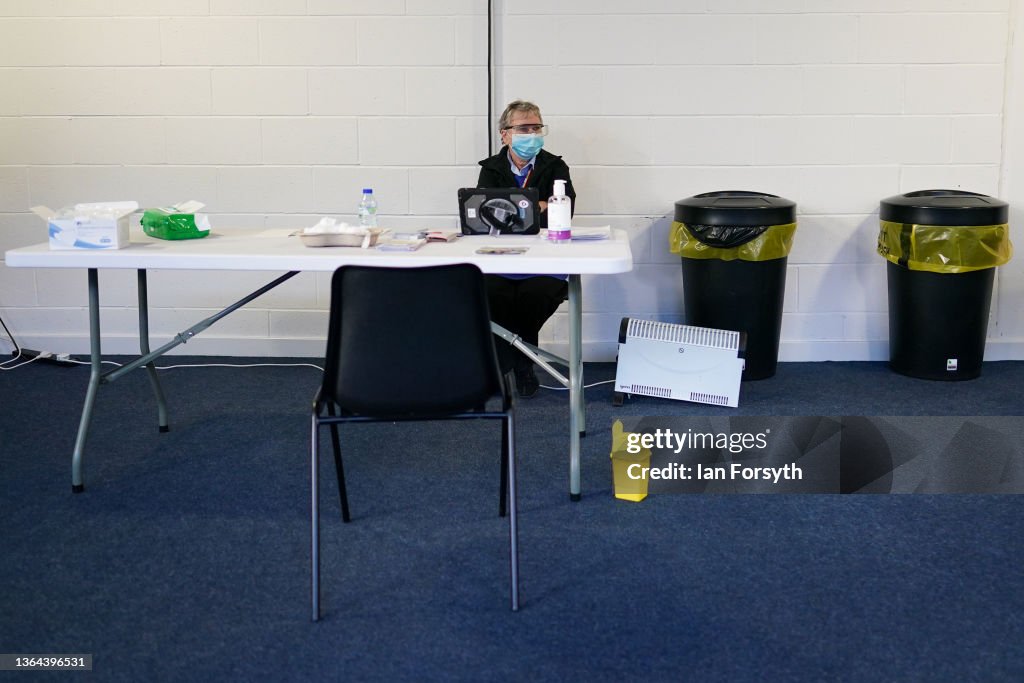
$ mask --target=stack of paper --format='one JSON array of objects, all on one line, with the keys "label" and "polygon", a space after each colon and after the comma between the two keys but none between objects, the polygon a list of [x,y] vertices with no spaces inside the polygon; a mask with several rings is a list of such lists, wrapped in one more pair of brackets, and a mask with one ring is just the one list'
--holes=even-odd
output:
[{"label": "stack of paper", "polygon": [[580,227],[573,227],[571,233],[572,240],[577,241],[610,239],[611,235],[611,226],[602,226],[600,227],[592,227],[588,228]]},{"label": "stack of paper", "polygon": [[379,242],[377,246],[377,250],[388,251],[415,251],[425,244],[427,240],[420,238],[413,238],[409,239],[390,239]]}]

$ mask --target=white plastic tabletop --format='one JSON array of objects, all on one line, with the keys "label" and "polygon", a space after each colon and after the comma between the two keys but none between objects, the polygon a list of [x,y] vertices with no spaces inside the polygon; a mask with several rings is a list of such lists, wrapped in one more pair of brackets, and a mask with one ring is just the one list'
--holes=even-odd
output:
[{"label": "white plastic tabletop", "polygon": [[[332,271],[344,263],[393,267],[409,267],[473,262],[484,272],[518,274],[606,274],[627,272],[633,268],[628,235],[621,229],[613,230],[610,239],[554,244],[539,236],[465,236],[451,243],[427,243],[415,251],[401,252],[351,247],[307,247],[288,229],[241,229],[216,231],[201,239],[169,241],[151,238],[140,232],[133,232],[129,247],[115,250],[51,250],[46,243],[6,251],[7,267],[126,269],[170,269]],[[484,247],[526,247],[525,254],[479,255],[476,250]]]}]

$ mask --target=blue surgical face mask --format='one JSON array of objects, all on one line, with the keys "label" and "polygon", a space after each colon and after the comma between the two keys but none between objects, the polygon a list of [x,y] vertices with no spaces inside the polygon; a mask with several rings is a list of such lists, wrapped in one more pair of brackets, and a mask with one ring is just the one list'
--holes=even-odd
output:
[{"label": "blue surgical face mask", "polygon": [[532,159],[542,148],[544,143],[544,139],[541,135],[535,134],[512,134],[510,146],[513,152],[522,159],[527,160]]}]

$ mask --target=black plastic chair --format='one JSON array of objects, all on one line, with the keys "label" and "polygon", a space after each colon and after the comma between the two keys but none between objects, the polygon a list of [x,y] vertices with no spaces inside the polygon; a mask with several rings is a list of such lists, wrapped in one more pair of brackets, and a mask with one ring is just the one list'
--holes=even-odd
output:
[{"label": "black plastic chair", "polygon": [[332,278],[329,327],[323,382],[313,402],[311,434],[312,619],[320,619],[318,459],[320,426],[330,426],[343,521],[351,521],[338,430],[339,423],[356,422],[494,418],[502,421],[502,440],[498,515],[505,516],[507,495],[510,537],[511,609],[518,611],[518,558],[514,416],[510,378],[500,374],[490,323],[483,275],[471,263],[421,268],[383,268],[345,265],[337,269]]}]

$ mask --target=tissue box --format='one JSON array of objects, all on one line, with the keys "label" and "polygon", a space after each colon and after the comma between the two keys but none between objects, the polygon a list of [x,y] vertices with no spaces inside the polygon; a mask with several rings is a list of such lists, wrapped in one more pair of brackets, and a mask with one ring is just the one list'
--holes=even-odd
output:
[{"label": "tissue box", "polygon": [[138,202],[130,201],[112,202],[82,203],[56,211],[44,206],[33,207],[32,211],[48,221],[49,246],[53,250],[88,249],[120,249],[129,245],[129,215],[138,209]]}]

